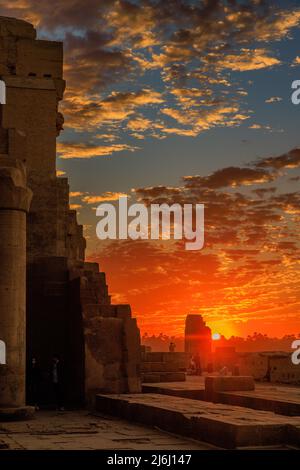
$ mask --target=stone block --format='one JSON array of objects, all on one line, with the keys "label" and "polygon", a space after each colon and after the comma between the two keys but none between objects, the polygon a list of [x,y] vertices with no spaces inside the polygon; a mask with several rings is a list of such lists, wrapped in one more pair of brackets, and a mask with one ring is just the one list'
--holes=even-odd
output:
[{"label": "stone block", "polygon": [[0,422],[16,421],[27,420],[33,418],[35,413],[35,408],[31,406],[24,406],[20,407],[1,407],[0,410]]},{"label": "stone block", "polygon": [[17,19],[8,17],[2,17],[0,25],[0,36],[10,38],[10,37],[21,38],[35,39],[36,35],[36,32],[33,26],[29,23],[22,20]]},{"label": "stone block", "polygon": [[142,373],[142,377],[141,378],[143,383],[156,383],[160,382],[160,377],[161,377],[159,373]]},{"label": "stone block", "polygon": [[116,314],[117,318],[128,319],[132,318],[131,317],[131,309],[130,305],[126,304],[118,304],[120,305],[116,305]]},{"label": "stone block", "polygon": [[137,324],[136,319],[130,318],[123,318],[123,340],[124,346],[123,353],[123,357],[125,372],[125,377],[127,380],[127,391],[131,393],[137,393],[141,392],[141,379],[140,375],[141,361],[140,334]]},{"label": "stone block", "polygon": [[143,362],[141,368],[143,370],[141,371],[146,373],[150,373],[154,372],[154,373],[158,372],[162,372],[166,371],[166,364],[161,362]]},{"label": "stone block", "polygon": [[164,354],[163,352],[145,352],[142,357],[142,361],[147,362],[163,362]]},{"label": "stone block", "polygon": [[186,376],[184,372],[179,372],[179,371],[177,372],[166,372],[162,374],[160,374],[160,382],[177,382],[184,381],[186,380]]},{"label": "stone block", "polygon": [[18,56],[17,69],[17,75],[30,76],[31,73],[33,77],[53,79],[51,78],[61,78],[63,71],[62,67],[63,63],[63,46],[61,42],[38,40],[24,39],[20,39],[17,44],[17,52]]},{"label": "stone block", "polygon": [[299,435],[300,417],[288,417],[280,416],[270,412],[256,411],[251,409],[226,405],[168,396],[167,400],[160,394],[147,393],[135,395],[112,395],[108,396],[101,395],[96,397],[96,410],[152,426],[157,426],[164,430],[210,443],[228,449],[233,449],[246,447],[280,445],[299,443]]},{"label": "stone block", "polygon": [[252,376],[209,376],[205,378],[205,390],[206,394],[210,395],[217,392],[236,391],[247,391],[255,389],[255,385],[254,380]]}]

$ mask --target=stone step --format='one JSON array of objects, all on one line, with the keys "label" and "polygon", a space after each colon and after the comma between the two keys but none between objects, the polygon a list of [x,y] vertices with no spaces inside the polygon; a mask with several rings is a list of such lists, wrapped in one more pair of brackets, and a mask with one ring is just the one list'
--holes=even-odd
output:
[{"label": "stone step", "polygon": [[142,383],[149,383],[170,382],[174,382],[185,381],[186,377],[184,372],[178,372],[180,371],[175,372],[171,371],[166,371],[164,372],[142,372],[141,376],[142,380]]},{"label": "stone step", "polygon": [[142,362],[141,367],[141,371],[146,373],[151,372],[178,372],[179,370],[179,364],[174,362]]},{"label": "stone step", "polygon": [[168,352],[146,352],[142,353],[142,361],[145,362],[178,362],[182,363],[186,366],[186,354],[181,352],[172,352],[174,353]]},{"label": "stone step", "polygon": [[170,396],[166,399],[163,395],[146,393],[148,394],[120,395],[96,395],[96,410],[132,421],[158,427],[164,430],[213,444],[228,449],[253,446],[288,445],[300,446],[300,417],[286,417],[263,411],[255,411],[251,409],[240,407],[206,402]]},{"label": "stone step", "polygon": [[299,387],[290,387],[268,384],[255,383],[255,390],[216,392],[210,397],[206,394],[204,386],[205,377],[193,377],[187,376],[186,382],[177,383],[148,383],[143,385],[142,390],[145,393],[155,393],[167,395],[219,403],[272,412],[283,415],[290,416],[300,416],[300,391]]},{"label": "stone step", "polygon": [[179,397],[184,398],[198,400],[204,400],[204,389],[201,390],[197,389],[193,389],[178,387],[183,384],[177,384],[176,382],[172,383],[149,383],[151,382],[142,384],[142,393],[152,393]]}]

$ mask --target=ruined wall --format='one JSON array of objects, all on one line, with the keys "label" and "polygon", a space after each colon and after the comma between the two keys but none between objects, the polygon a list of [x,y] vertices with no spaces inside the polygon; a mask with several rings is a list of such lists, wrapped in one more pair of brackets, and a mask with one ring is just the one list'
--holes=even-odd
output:
[{"label": "ruined wall", "polygon": [[270,363],[270,382],[274,383],[278,383],[298,385],[300,384],[300,369],[299,365],[293,364],[291,360],[291,355],[287,353],[285,356],[275,355],[269,359]]},{"label": "ruined wall", "polygon": [[39,178],[55,176],[56,147],[55,143],[57,106],[58,98],[61,99],[65,84],[62,78],[63,53],[62,44],[57,42],[41,41],[36,40],[36,32],[31,24],[21,21],[2,17],[0,29],[0,73],[7,86],[7,104],[4,108],[4,117],[2,125],[5,129],[17,129],[26,135],[25,149],[27,170],[29,179],[34,173]]},{"label": "ruined wall", "polygon": [[291,358],[291,354],[286,352],[275,352],[260,352],[238,353],[238,361],[240,373],[242,375],[252,375],[255,380],[267,381],[273,383],[293,384],[300,385],[300,370],[299,366],[293,364]]},{"label": "ruined wall", "polygon": [[268,356],[262,353],[248,352],[250,353],[244,352],[246,353],[238,353],[238,364],[240,375],[244,375],[244,376],[248,375],[253,376],[255,380],[267,380],[269,364],[269,360]]},{"label": "ruined wall", "polygon": [[56,177],[56,138],[62,126],[62,117],[58,110],[59,101],[63,98],[65,83],[63,79],[63,47],[62,43],[37,40],[34,28],[26,22],[0,17],[0,78],[5,81],[7,88],[7,104],[0,109],[0,152],[23,161],[27,168],[28,183],[34,194],[28,219],[27,242],[27,328],[28,356],[35,355],[40,359],[42,368],[46,369],[53,353],[60,354],[64,363],[66,382],[65,391],[71,401],[78,401],[92,389],[103,389],[107,391],[140,391],[139,373],[139,331],[129,309],[125,315],[121,307],[111,305],[104,273],[100,273],[98,265],[85,262],[85,241],[82,228],[77,222],[76,211],[70,210],[68,179]]}]

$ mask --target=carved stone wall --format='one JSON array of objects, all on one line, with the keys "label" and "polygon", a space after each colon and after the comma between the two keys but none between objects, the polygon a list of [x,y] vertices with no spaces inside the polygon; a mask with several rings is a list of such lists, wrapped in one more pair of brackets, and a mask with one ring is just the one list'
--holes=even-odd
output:
[{"label": "carved stone wall", "polygon": [[[60,354],[64,363],[66,382],[65,392],[70,401],[80,401],[91,394],[91,390],[99,389],[107,391],[135,392],[140,390],[139,367],[140,362],[139,331],[128,306],[111,306],[104,273],[100,273],[98,265],[85,262],[85,241],[82,228],[77,222],[76,211],[70,210],[68,179],[56,177],[56,138],[63,125],[63,117],[58,110],[59,101],[63,98],[65,83],[63,79],[63,43],[37,40],[34,27],[23,21],[0,17],[0,78],[5,81],[7,89],[7,104],[0,108],[0,153],[22,161],[27,166],[28,184],[34,194],[28,219],[27,238],[27,342],[28,356],[35,355],[40,360],[42,368],[46,370],[53,353]],[[45,382],[45,397],[47,388]]]}]

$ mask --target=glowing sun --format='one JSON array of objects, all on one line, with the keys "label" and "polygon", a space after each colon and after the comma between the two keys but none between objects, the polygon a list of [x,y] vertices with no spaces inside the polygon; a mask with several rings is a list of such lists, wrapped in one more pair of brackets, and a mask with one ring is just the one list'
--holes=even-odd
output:
[{"label": "glowing sun", "polygon": [[220,340],[221,339],[221,335],[218,333],[213,333],[212,335],[212,339],[215,340]]}]

